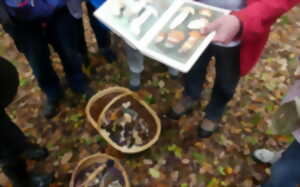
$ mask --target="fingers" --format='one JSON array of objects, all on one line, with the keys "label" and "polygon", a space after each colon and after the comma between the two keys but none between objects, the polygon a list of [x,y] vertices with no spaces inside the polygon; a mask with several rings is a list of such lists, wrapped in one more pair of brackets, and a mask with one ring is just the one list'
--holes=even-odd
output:
[{"label": "fingers", "polygon": [[203,28],[202,33],[202,34],[206,34],[205,35],[210,33],[214,31],[218,31],[217,30],[220,25],[220,20],[221,22],[220,18],[216,20],[209,24],[205,27]]},{"label": "fingers", "polygon": [[203,34],[208,34],[214,31],[216,31],[216,34],[213,40],[213,42],[217,42],[221,43],[226,44],[233,40],[236,35],[239,31],[241,26],[240,25],[240,21],[234,16],[230,15],[226,15],[219,18],[213,22],[207,25],[203,30]]}]

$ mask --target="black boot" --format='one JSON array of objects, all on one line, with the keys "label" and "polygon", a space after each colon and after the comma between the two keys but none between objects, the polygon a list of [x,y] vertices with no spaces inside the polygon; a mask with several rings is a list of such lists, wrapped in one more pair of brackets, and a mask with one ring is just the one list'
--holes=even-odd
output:
[{"label": "black boot", "polygon": [[13,185],[13,187],[48,187],[53,180],[53,176],[50,175],[34,174],[27,173],[25,160],[21,159],[14,159],[16,160],[11,160],[8,162],[4,163],[4,165],[2,169],[5,174],[11,181]]},{"label": "black boot", "polygon": [[45,118],[50,119],[54,117],[54,116],[58,114],[59,110],[58,111],[59,102],[60,100],[51,101],[47,99],[47,100],[44,105],[43,108],[42,114]]},{"label": "black boot", "polygon": [[28,144],[22,154],[21,157],[25,159],[26,160],[32,160],[39,161],[45,159],[49,154],[48,150],[45,148],[38,145],[39,144],[28,143]]},{"label": "black boot", "polygon": [[100,52],[103,57],[108,61],[106,62],[112,63],[116,61],[117,61],[117,56],[113,50],[109,47],[105,48],[100,48]]},{"label": "black boot", "polygon": [[88,100],[96,94],[96,91],[90,87],[87,87],[82,94],[83,94],[86,100]]}]

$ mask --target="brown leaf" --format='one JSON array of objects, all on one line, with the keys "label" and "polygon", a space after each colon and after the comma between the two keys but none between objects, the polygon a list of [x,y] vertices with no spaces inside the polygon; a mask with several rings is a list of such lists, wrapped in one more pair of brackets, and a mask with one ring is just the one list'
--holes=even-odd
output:
[{"label": "brown leaf", "polygon": [[73,157],[73,153],[72,152],[68,152],[64,154],[61,160],[61,164],[63,165],[68,163],[71,159]]}]

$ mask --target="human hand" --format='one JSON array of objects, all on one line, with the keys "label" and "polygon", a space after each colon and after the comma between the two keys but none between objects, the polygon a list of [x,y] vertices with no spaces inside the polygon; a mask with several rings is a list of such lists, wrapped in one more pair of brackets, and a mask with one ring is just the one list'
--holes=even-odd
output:
[{"label": "human hand", "polygon": [[240,21],[236,16],[232,15],[224,15],[213,22],[207,25],[202,31],[203,34],[208,34],[211,32],[216,31],[216,34],[213,40],[215,42],[226,44],[232,41],[237,35],[240,32],[241,28],[241,23]]}]

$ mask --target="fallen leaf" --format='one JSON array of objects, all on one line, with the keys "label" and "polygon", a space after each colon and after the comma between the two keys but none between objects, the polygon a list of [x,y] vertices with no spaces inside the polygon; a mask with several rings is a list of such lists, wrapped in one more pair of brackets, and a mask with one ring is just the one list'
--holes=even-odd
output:
[{"label": "fallen leaf", "polygon": [[61,160],[61,164],[63,165],[68,163],[71,159],[73,155],[73,153],[72,152],[68,152],[64,154]]},{"label": "fallen leaf", "polygon": [[148,172],[152,177],[157,179],[160,178],[160,174],[159,170],[158,170],[154,168],[149,168]]}]

